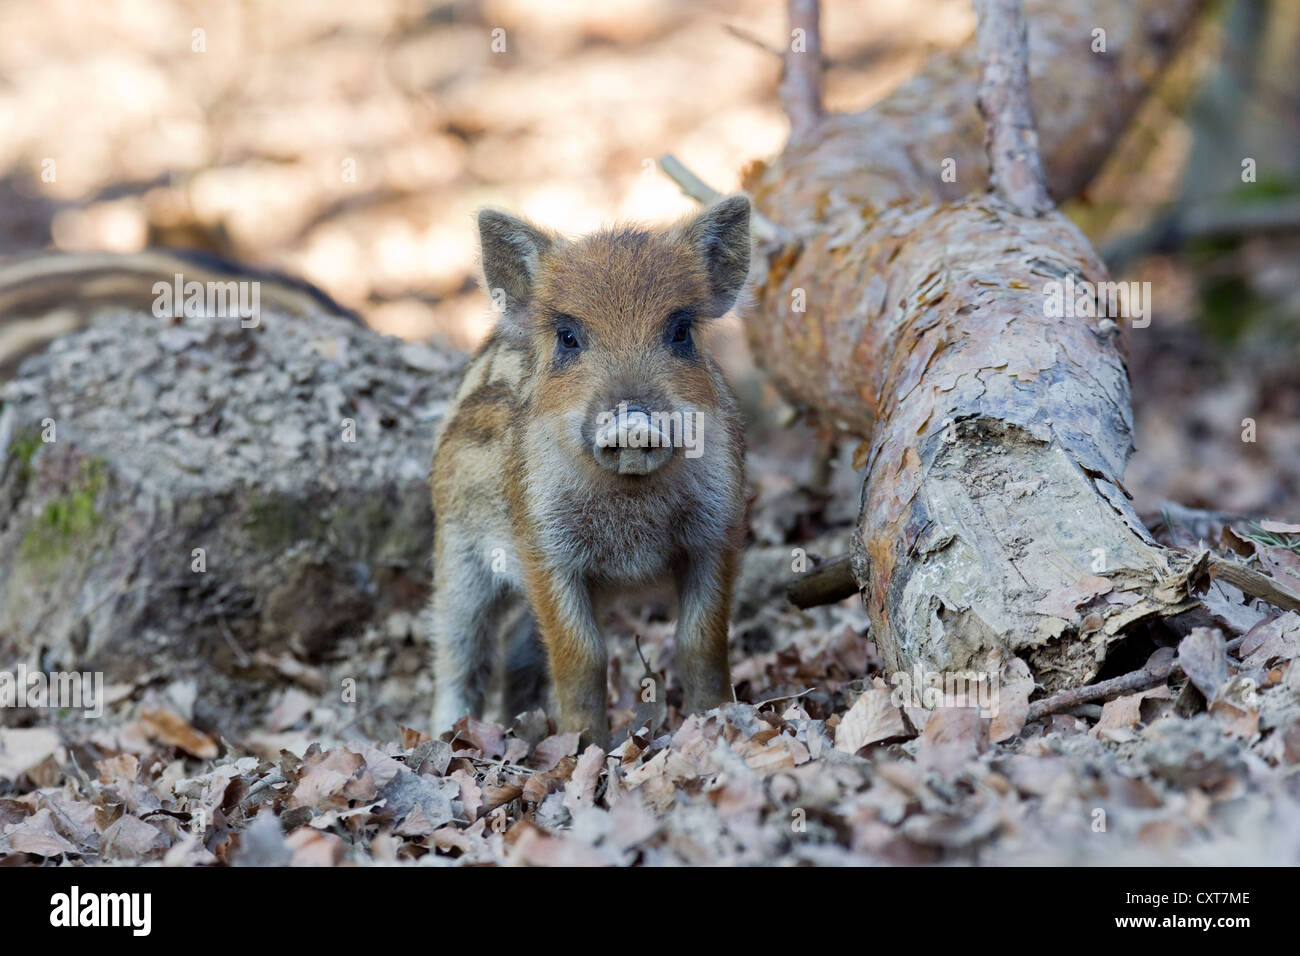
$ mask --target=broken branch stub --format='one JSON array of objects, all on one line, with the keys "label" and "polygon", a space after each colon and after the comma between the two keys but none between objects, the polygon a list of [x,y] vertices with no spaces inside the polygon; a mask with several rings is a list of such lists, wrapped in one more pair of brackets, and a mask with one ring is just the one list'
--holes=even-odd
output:
[{"label": "broken branch stub", "polygon": [[791,124],[791,137],[795,139],[807,137],[813,133],[823,113],[822,96],[823,83],[820,32],[820,5],[818,0],[786,0],[790,26],[790,38],[783,53],[783,73],[780,86],[782,104]]},{"label": "broken branch stub", "polygon": [[982,68],[977,101],[986,126],[986,152],[989,158],[991,189],[1019,214],[1032,217],[1051,211],[1053,205],[1046,189],[1029,96],[1026,60],[1026,26],[1020,0],[975,0],[978,13],[977,51]]}]

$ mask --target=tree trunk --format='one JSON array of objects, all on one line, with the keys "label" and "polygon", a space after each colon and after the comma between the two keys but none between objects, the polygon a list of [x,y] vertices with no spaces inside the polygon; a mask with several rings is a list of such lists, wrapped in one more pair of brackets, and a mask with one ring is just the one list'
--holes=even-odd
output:
[{"label": "tree trunk", "polygon": [[[755,171],[748,183],[762,212],[795,240],[770,247],[769,269],[749,331],[753,350],[790,398],[870,442],[862,449],[868,469],[852,562],[882,655],[895,670],[999,670],[1014,656],[1026,659],[1037,683],[1050,690],[1094,678],[1110,645],[1137,621],[1193,607],[1187,585],[1202,571],[1153,542],[1127,502],[1121,481],[1131,446],[1131,412],[1120,325],[1110,318],[1053,314],[1048,283],[1100,283],[1106,273],[1083,234],[1061,214],[1023,206],[1016,194],[1026,169],[1006,164],[998,194],[983,194],[991,178],[975,91],[981,85],[974,43],[949,63],[934,61],[916,78],[865,114],[820,117],[769,167]],[[1029,78],[1048,193],[1058,198],[1076,193],[1097,169],[1145,90],[1199,10],[1198,1],[1036,0],[1029,2]],[[1015,133],[1016,119],[992,116],[993,166],[1001,164],[999,122]],[[1105,30],[1106,53],[1092,53],[1093,27]],[[1022,152],[1035,152],[1031,128],[1022,138]]]}]

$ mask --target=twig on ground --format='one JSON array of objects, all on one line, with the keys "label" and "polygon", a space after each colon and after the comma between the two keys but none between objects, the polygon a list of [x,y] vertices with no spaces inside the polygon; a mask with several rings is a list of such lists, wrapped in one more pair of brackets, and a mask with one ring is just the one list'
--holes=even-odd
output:
[{"label": "twig on ground", "polygon": [[1209,566],[1213,576],[1234,585],[1245,593],[1284,610],[1300,611],[1300,597],[1280,585],[1275,579],[1237,563],[1211,555]]},{"label": "twig on ground", "polygon": [[1153,687],[1167,680],[1175,668],[1174,653],[1172,648],[1164,648],[1151,655],[1142,669],[1105,681],[1065,690],[1030,704],[1026,722],[1071,709],[1081,704],[1107,700]]},{"label": "twig on ground", "polygon": [[844,555],[828,561],[805,573],[788,588],[787,597],[794,606],[803,609],[837,602],[858,593],[859,588],[852,574],[850,556]]},{"label": "twig on ground", "polygon": [[643,666],[645,673],[652,676],[655,673],[651,667],[648,660],[642,650],[640,634],[634,635],[635,648]]},{"label": "twig on ground", "polygon": [[787,700],[793,700],[801,698],[812,692],[815,688],[809,687],[795,694],[780,696],[767,699],[752,705],[756,711],[769,704]]},{"label": "twig on ground", "polygon": [[[1065,690],[1031,704],[1026,721],[1030,722],[1052,714],[1071,709],[1081,704],[1104,701],[1159,685],[1175,674],[1182,674],[1182,669],[1176,661],[1176,651],[1172,648],[1162,648],[1151,655],[1143,668],[1118,677],[1092,684]],[[1242,644],[1243,636],[1225,642],[1225,651],[1234,651]]]},{"label": "twig on ground", "polygon": [[257,797],[266,790],[287,782],[280,772],[272,772],[261,778],[252,785],[247,793],[239,802],[240,809],[246,814],[248,809],[252,808],[256,802]]}]

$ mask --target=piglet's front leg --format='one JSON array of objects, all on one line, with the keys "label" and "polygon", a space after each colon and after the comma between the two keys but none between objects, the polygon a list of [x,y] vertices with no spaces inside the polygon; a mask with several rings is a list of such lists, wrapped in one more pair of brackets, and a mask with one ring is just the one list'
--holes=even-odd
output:
[{"label": "piglet's front leg", "polygon": [[584,579],[549,566],[540,558],[529,563],[526,573],[527,588],[546,650],[558,708],[557,723],[560,732],[580,732],[583,744],[595,743],[608,751],[610,738],[606,701],[607,673],[607,654],[604,641],[595,623],[589,591]]},{"label": "piglet's front leg", "polygon": [[676,660],[684,691],[684,712],[699,713],[733,700],[728,658],[728,638],[731,598],[738,563],[735,550],[718,550],[689,554],[678,573],[679,607],[676,635]]}]

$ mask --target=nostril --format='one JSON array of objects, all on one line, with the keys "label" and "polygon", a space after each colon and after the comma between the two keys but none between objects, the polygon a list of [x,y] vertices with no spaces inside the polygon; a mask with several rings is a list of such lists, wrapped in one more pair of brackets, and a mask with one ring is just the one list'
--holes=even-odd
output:
[{"label": "nostril", "polygon": [[621,402],[616,408],[601,413],[592,440],[593,455],[601,466],[610,471],[627,475],[644,475],[656,470],[669,460],[673,454],[671,429],[665,429],[643,405]]}]

